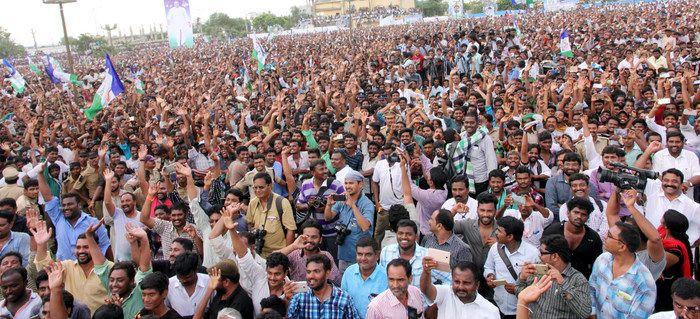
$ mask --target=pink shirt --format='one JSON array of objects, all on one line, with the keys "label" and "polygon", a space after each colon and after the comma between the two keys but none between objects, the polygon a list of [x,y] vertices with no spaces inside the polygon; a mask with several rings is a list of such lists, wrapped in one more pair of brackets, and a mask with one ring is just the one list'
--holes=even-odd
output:
[{"label": "pink shirt", "polygon": [[[370,303],[366,315],[366,319],[399,319],[408,318],[407,308],[400,302],[392,292],[389,289],[374,297]],[[419,318],[423,318],[422,314],[424,310],[422,295],[419,288],[409,285],[408,288],[408,306],[415,308]]]}]

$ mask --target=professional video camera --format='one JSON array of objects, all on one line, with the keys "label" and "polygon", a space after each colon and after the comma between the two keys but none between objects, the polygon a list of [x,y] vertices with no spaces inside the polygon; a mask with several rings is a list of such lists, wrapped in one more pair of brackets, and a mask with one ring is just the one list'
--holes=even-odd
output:
[{"label": "professional video camera", "polygon": [[335,227],[336,233],[337,231],[336,244],[339,246],[343,245],[347,237],[347,236],[351,234],[351,231],[346,225],[338,224]]},{"label": "professional video camera", "polygon": [[618,172],[601,168],[600,182],[611,182],[620,189],[626,190],[627,189],[636,189],[640,191],[643,191],[646,185],[648,179],[658,179],[659,175],[658,172],[646,170],[628,166],[621,163],[614,162],[610,165],[621,170]]}]

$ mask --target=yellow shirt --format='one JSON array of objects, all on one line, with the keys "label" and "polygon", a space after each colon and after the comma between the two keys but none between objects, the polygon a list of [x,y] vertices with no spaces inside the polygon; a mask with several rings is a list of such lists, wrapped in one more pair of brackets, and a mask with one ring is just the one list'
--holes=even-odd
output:
[{"label": "yellow shirt", "polygon": [[[250,229],[260,229],[264,228],[267,232],[265,239],[264,247],[261,256],[266,257],[272,252],[280,249],[286,246],[285,234],[282,227],[282,222],[287,230],[296,230],[296,226],[291,205],[289,201],[285,198],[282,199],[282,215],[276,205],[276,199],[279,195],[271,193],[272,199],[269,212],[263,205],[257,197],[253,197],[250,202],[249,210],[245,217]],[[267,207],[267,202],[263,204]]]},{"label": "yellow shirt", "polygon": [[88,165],[83,171],[75,183],[73,187],[74,191],[80,191],[83,187],[87,190],[89,198],[92,198],[99,185],[100,174],[98,174],[96,168],[92,167],[93,166]]},{"label": "yellow shirt", "polygon": [[[104,300],[108,297],[108,293],[97,274],[92,269],[87,277],[76,260],[65,260],[61,262],[64,268],[64,283],[65,289],[73,295],[75,299],[82,302],[88,306],[93,314],[104,303]],[[44,260],[35,260],[36,269],[43,269],[49,265],[50,260],[49,258],[50,254],[47,252],[47,256]],[[106,263],[110,269],[114,264],[107,260]]]}]

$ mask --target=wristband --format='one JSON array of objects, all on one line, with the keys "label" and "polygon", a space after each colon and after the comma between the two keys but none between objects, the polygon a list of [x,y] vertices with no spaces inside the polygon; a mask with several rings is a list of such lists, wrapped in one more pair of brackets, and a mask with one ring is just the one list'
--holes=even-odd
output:
[{"label": "wristband", "polygon": [[146,201],[153,201],[155,197],[153,196],[147,196],[146,199]]}]

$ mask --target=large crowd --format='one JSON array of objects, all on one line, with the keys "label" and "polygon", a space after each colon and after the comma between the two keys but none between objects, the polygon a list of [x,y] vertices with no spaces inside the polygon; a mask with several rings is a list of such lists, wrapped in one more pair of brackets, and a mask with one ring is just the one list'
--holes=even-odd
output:
[{"label": "large crowd", "polygon": [[[110,56],[127,89],[90,121],[83,115],[105,75],[104,60],[78,56],[74,71],[80,84],[55,84],[16,61],[28,84],[20,95],[5,81],[0,96],[0,171],[0,316],[4,318],[96,319],[169,318],[290,318],[295,319],[376,318],[700,318],[698,246],[700,235],[700,77],[700,3],[694,0],[674,0],[640,4],[610,5],[570,11],[435,22],[278,37],[262,43],[269,55],[258,72],[250,40],[197,42],[194,48],[173,50],[156,45]],[[562,34],[568,35],[572,51],[561,52]],[[138,92],[134,73],[138,74],[145,93]]]}]

